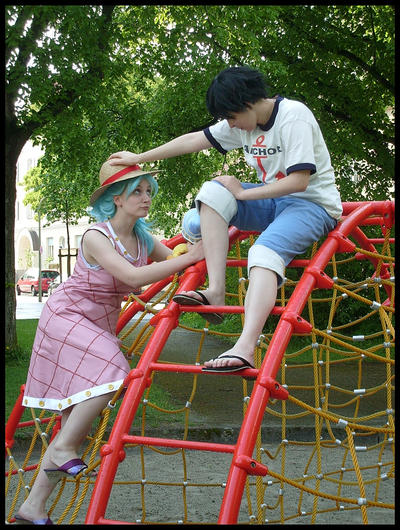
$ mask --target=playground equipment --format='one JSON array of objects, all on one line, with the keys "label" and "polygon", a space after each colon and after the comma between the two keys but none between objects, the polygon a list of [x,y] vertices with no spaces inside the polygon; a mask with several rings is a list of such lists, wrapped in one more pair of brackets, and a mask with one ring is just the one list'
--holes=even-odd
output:
[{"label": "playground equipment", "polygon": [[[299,518],[298,524],[348,523],[350,515],[356,523],[382,522],[387,513],[394,520],[394,281],[394,205],[393,201],[344,203],[343,219],[327,238],[291,263],[270,319],[277,322],[269,332],[268,323],[256,349],[256,368],[223,376],[202,372],[200,359],[208,337],[222,335],[217,328],[184,325],[180,320],[182,313],[219,312],[243,318],[243,301],[246,289],[246,253],[254,234],[230,228],[230,252],[227,263],[229,271],[237,271],[237,292],[227,293],[227,306],[180,306],[171,300],[177,290],[197,289],[207,281],[204,260],[180,274],[148,287],[140,296],[131,296],[122,310],[117,329],[133,368],[103,414],[95,433],[88,439],[83,456],[89,468],[75,481],[64,479],[55,493],[49,515],[59,524],[193,524],[246,524],[285,523]],[[48,440],[57,433],[59,418],[39,410],[25,411],[22,402],[23,388],[6,426],[6,455],[9,463],[6,475],[7,520],[9,524],[33,480]],[[232,444],[191,439],[191,413],[196,411],[196,399],[212,399],[212,395],[200,396],[197,390],[199,378],[216,378],[221,386],[228,377],[242,383],[242,395],[231,396],[243,401],[243,417],[237,438]],[[160,375],[191,379],[187,400],[182,406],[166,409],[152,398]],[[197,337],[187,344],[187,363],[167,362],[159,359],[170,336],[179,325]],[[211,478],[205,484],[197,480],[189,464],[209,453],[221,454],[221,462],[226,462],[223,483]],[[148,425],[151,411],[167,417],[179,416],[182,426],[177,437],[154,436]],[[213,491],[215,515],[204,515],[204,504],[196,505],[200,490]],[[172,248],[184,241],[180,235],[166,242]],[[160,462],[155,473],[148,467],[154,461]],[[209,469],[209,477],[217,476],[221,469]],[[279,442],[271,435],[279,430]],[[241,377],[257,377],[252,382]],[[24,451],[16,451],[24,441]],[[30,412],[32,420],[22,417]]]}]

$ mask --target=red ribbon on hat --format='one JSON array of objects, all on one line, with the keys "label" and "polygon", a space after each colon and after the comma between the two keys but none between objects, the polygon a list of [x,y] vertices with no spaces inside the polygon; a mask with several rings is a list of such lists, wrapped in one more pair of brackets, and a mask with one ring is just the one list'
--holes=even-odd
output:
[{"label": "red ribbon on hat", "polygon": [[135,166],[129,166],[119,171],[104,181],[101,185],[102,187],[106,185],[108,185],[114,182],[119,178],[124,175],[132,171],[136,171],[139,170],[140,172],[141,168],[137,165],[133,165]]}]

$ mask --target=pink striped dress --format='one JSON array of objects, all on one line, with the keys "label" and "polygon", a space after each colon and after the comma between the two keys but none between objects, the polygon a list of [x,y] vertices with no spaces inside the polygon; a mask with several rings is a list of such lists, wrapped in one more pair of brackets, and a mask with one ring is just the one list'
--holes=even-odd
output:
[{"label": "pink striped dress", "polygon": [[[115,334],[116,325],[121,309],[123,297],[135,290],[115,278],[101,267],[88,264],[83,256],[80,246],[76,264],[72,275],[58,287],[45,304],[37,327],[24,394],[23,406],[42,409],[60,411],[90,398],[115,391],[119,388],[131,368],[120,349],[120,341]],[[115,234],[110,223],[98,223],[89,229],[99,230],[109,238],[117,252],[123,256],[134,266],[138,267],[147,264],[147,249],[142,243],[136,259],[129,255]]]}]

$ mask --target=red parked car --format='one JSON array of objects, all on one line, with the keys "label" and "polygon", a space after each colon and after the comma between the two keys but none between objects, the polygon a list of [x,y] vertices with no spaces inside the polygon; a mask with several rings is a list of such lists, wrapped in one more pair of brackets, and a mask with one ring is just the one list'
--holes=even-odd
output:
[{"label": "red parked car", "polygon": [[[39,292],[39,281],[38,277],[39,273],[39,268],[30,268],[23,274],[17,282],[16,289],[18,296],[23,292],[31,293],[35,297]],[[58,271],[51,269],[42,269],[41,273],[42,289],[42,293],[44,294],[48,293],[49,289],[49,284],[57,280],[56,278],[60,276]]]}]

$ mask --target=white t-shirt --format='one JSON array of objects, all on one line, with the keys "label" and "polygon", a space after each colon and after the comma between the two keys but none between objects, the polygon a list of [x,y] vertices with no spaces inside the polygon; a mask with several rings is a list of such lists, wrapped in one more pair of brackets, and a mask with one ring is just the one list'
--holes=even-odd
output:
[{"label": "white t-shirt", "polygon": [[335,178],[329,154],[319,126],[313,114],[303,103],[277,96],[271,117],[265,125],[258,126],[253,131],[249,132],[230,127],[227,120],[223,120],[205,129],[204,133],[213,146],[223,154],[233,149],[242,147],[248,164],[255,169],[261,182],[267,184],[284,177],[295,171],[302,170],[310,170],[310,180],[306,191],[290,194],[318,203],[335,219],[339,219],[342,213],[342,205],[340,196],[335,183]]}]

